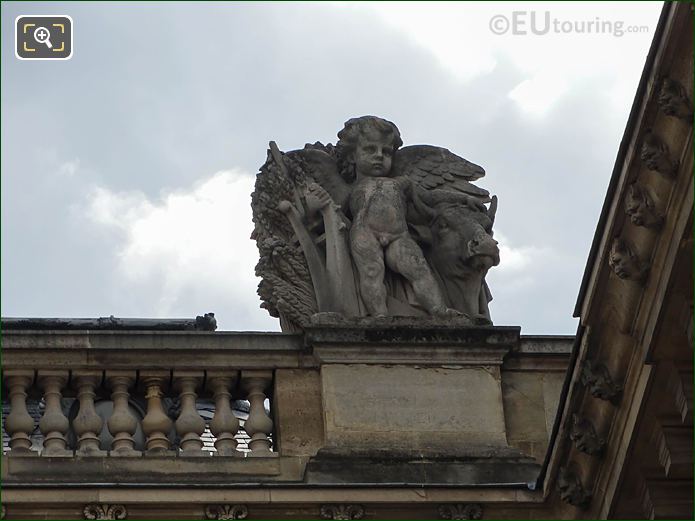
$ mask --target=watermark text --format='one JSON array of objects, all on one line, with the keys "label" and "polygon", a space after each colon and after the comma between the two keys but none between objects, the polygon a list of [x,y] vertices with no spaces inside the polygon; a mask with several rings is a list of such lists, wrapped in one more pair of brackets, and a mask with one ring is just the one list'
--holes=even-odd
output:
[{"label": "watermark text", "polygon": [[611,35],[617,37],[621,37],[629,33],[649,33],[649,26],[625,24],[624,20],[611,20],[598,17],[578,19],[563,19],[553,16],[550,11],[514,11],[507,15],[499,14],[492,16],[489,22],[490,31],[494,34],[499,35],[509,34],[523,36],[528,35],[541,36],[549,34],[576,34]]}]

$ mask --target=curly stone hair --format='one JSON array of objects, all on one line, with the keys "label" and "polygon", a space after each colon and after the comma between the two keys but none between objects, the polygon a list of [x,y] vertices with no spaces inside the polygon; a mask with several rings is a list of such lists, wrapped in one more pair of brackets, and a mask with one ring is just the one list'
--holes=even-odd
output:
[{"label": "curly stone hair", "polygon": [[391,122],[375,116],[363,116],[356,118],[352,118],[345,123],[343,128],[338,134],[339,140],[335,147],[340,175],[349,183],[353,182],[356,177],[354,157],[353,153],[356,148],[359,136],[369,131],[378,133],[386,139],[390,139],[393,145],[394,153],[403,143],[398,128]]}]

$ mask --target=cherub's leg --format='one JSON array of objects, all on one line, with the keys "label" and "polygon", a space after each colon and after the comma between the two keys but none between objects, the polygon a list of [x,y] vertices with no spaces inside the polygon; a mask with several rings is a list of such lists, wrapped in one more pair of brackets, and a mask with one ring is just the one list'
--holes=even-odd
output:
[{"label": "cherub's leg", "polygon": [[361,294],[363,300],[369,314],[375,316],[387,314],[386,297],[386,288],[384,282],[385,270],[382,247],[374,235],[367,230],[353,227],[350,234],[351,252],[358,272]]},{"label": "cherub's leg", "polygon": [[444,300],[442,292],[438,285],[430,268],[425,259],[421,249],[411,237],[407,236],[395,240],[386,248],[386,263],[390,269],[402,275],[412,284],[413,290],[418,301],[428,312],[434,315],[446,314],[448,310]]}]

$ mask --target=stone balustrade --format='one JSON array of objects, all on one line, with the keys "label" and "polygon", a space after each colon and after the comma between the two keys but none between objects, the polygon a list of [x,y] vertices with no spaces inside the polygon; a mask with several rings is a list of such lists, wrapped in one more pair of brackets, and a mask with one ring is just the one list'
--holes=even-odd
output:
[{"label": "stone balustrade", "polygon": [[[328,483],[397,482],[413,471],[412,456],[432,458],[429,481],[445,486],[461,475],[518,483],[531,481],[538,469],[566,364],[570,338],[520,339],[518,327],[459,328],[434,324],[425,328],[405,320],[388,326],[318,324],[301,334],[177,331],[8,330],[3,332],[4,448],[1,478],[5,489],[59,483],[78,486],[113,483],[158,486],[203,484],[221,488],[231,483]],[[545,417],[541,427],[530,430],[525,418]],[[379,466],[384,451],[394,454],[388,467]]]},{"label": "stone balustrade", "polygon": [[[35,455],[50,457],[92,456],[137,457],[148,455],[210,456],[211,452],[204,450],[202,436],[208,427],[215,439],[213,456],[273,456],[271,445],[273,422],[266,409],[266,398],[273,381],[273,370],[185,371],[149,371],[106,370],[101,373],[92,370],[16,369],[3,369],[3,380],[9,391],[10,411],[4,422],[4,428],[9,438],[9,457]],[[237,437],[240,432],[240,421],[232,412],[231,401],[247,399],[250,405],[244,428],[251,439],[246,453],[237,449]],[[37,425],[43,439],[40,447],[33,447],[31,439],[37,428],[35,419],[27,410],[28,395],[42,403],[42,413]],[[208,425],[196,408],[198,394],[214,398],[214,415]],[[113,405],[107,421],[97,413],[94,401],[97,396]],[[179,401],[178,414],[172,419],[162,406],[165,395]],[[74,417],[69,419],[60,401],[64,395],[76,400]],[[139,426],[145,437],[144,450],[137,450],[134,436]],[[146,403],[144,416],[139,418],[133,411],[138,403]],[[104,447],[104,424],[111,436],[109,447]],[[69,438],[75,438],[74,446],[70,446]]]}]

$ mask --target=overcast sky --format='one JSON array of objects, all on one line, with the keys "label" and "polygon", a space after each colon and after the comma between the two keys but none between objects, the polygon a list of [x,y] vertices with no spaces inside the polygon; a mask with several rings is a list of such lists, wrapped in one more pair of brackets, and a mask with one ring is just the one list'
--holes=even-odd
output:
[{"label": "overcast sky", "polygon": [[[316,141],[333,142],[346,119],[370,113],[396,122],[406,145],[421,143],[442,146],[484,167],[487,173],[477,184],[500,196],[495,233],[502,249],[500,265],[489,272],[492,318],[496,325],[521,325],[523,334],[574,334],[577,325],[571,315],[615,157],[662,4],[658,2],[621,3],[406,3],[365,4],[317,3],[60,3],[2,2],[2,119],[1,310],[3,316],[66,317],[190,317],[214,310],[221,330],[279,330],[279,325],[259,307],[254,274],[257,252],[251,234],[250,192],[271,138],[285,151]],[[69,14],[74,21],[74,56],[68,61],[20,61],[14,57],[14,22],[19,14]]]}]

